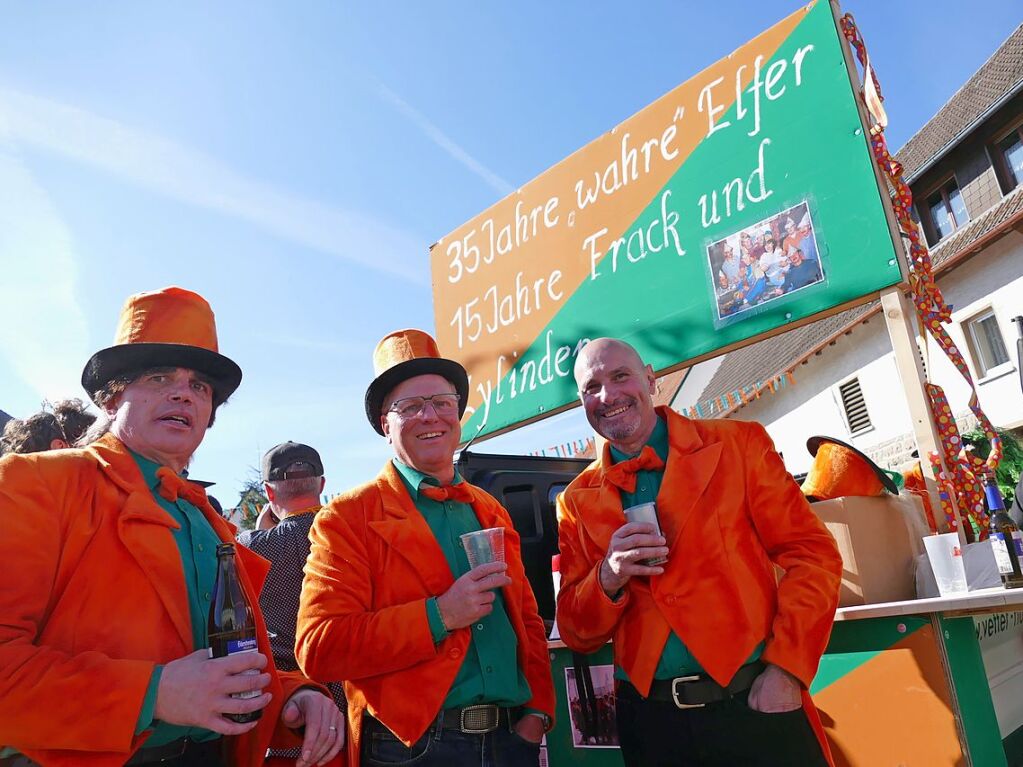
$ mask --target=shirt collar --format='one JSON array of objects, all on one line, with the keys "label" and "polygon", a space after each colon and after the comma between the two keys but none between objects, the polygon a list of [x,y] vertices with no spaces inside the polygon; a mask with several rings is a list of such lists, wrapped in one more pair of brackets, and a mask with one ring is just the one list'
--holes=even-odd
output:
[{"label": "shirt collar", "polygon": [[[668,433],[667,426],[664,420],[658,414],[655,426],[645,445],[650,445],[662,460],[666,461],[668,453]],[[610,447],[612,463],[618,463],[635,456],[624,453],[612,445]]]},{"label": "shirt collar", "polygon": [[143,456],[130,448],[125,447],[136,462],[142,474],[147,487],[153,491],[157,490],[160,484],[160,481],[156,474],[161,465]]},{"label": "shirt collar", "polygon": [[[419,486],[424,483],[440,487],[440,483],[433,477],[423,473],[412,467],[408,466],[395,457],[392,462],[401,477],[414,501],[419,502]],[[456,468],[452,484],[456,484],[463,481]]]},{"label": "shirt collar", "polygon": [[308,514],[315,513],[319,511],[322,507],[319,503],[290,513],[281,519],[281,522]]}]

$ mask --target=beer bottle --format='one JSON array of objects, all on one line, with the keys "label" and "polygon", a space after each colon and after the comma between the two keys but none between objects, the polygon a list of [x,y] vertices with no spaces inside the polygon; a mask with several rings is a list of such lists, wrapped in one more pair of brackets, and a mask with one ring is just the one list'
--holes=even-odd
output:
[{"label": "beer bottle", "polygon": [[[211,657],[215,658],[250,652],[258,652],[255,623],[251,609],[237,576],[235,561],[235,549],[233,543],[222,543],[217,546],[218,569],[210,609],[208,624],[208,635]],[[262,710],[242,714],[223,714],[226,718],[239,723],[251,722],[261,718]],[[262,692],[254,690],[246,692],[233,693],[232,697],[244,699],[258,697]],[[249,670],[246,674],[259,674],[257,670]]]},{"label": "beer bottle", "polygon": [[1023,571],[1020,564],[1023,559],[1023,535],[1006,511],[1003,498],[998,488],[993,474],[987,474],[984,479],[986,499],[990,514],[990,532],[991,544],[1004,588],[1023,588]]}]

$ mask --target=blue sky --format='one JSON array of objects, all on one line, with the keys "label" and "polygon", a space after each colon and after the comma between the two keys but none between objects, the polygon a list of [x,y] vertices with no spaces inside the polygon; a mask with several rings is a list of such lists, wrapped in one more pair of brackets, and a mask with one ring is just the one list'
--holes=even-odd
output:
[{"label": "blue sky", "polygon": [[[90,353],[109,344],[120,307],[129,293],[177,284],[205,294],[217,313],[222,349],[245,370],[245,380],[197,454],[192,475],[217,481],[215,492],[227,506],[264,450],[288,438],[313,444],[324,456],[330,493],[368,480],[390,453],[366,422],[361,405],[376,340],[399,326],[433,327],[427,248],[437,239],[797,8],[793,2],[718,0],[713,3],[234,3],[8,3],[0,27],[0,279],[5,317],[0,326],[0,408],[20,417],[36,410],[44,397],[80,396],[79,373]],[[897,149],[931,116],[1023,19],[1018,0],[878,2],[848,3],[866,39],[887,99],[890,144]],[[588,436],[587,424],[576,411],[481,445],[482,450],[524,452]]]}]

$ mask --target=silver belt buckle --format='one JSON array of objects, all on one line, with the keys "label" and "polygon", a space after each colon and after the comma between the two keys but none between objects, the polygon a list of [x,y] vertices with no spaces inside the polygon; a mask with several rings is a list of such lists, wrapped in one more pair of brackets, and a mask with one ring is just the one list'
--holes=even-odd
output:
[{"label": "silver belt buckle", "polygon": [[499,721],[499,707],[494,704],[481,704],[462,708],[460,715],[460,730],[466,734],[487,734],[497,729]]},{"label": "silver belt buckle", "polygon": [[706,703],[692,704],[687,704],[680,701],[678,691],[679,685],[692,681],[696,681],[700,679],[700,675],[691,675],[689,676],[673,678],[671,690],[673,702],[678,709],[691,709],[704,707]]}]

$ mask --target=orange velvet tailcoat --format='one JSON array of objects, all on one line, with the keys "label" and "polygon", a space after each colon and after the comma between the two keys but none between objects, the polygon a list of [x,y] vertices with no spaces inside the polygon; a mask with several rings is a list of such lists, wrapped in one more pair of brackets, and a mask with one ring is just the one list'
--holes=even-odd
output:
[{"label": "orange velvet tailcoat", "polygon": [[[0,591],[0,744],[11,746],[44,765],[121,766],[150,734],[135,735],[135,727],[153,668],[193,652],[187,593],[178,549],[171,532],[178,524],[155,502],[133,457],[120,441],[109,434],[85,449],[8,456],[0,461],[0,551],[5,573]],[[311,685],[301,674],[275,673],[270,662],[272,700],[255,729],[231,741],[232,766],[261,766],[268,745],[288,747],[301,744],[296,734],[279,724],[281,705],[297,688]],[[241,546],[237,552],[238,574],[256,616],[260,652],[273,659],[257,597],[270,564]],[[222,541],[233,542],[235,529],[204,502],[202,512]]]},{"label": "orange velvet tailcoat", "polygon": [[[710,676],[725,686],[760,641],[766,641],[762,659],[788,671],[809,687],[828,640],[839,596],[842,562],[835,543],[787,471],[764,428],[760,424],[725,420],[702,421],[686,419],[668,408],[657,408],[668,427],[669,452],[657,501],[657,511],[670,554],[663,576],[631,579],[618,602],[612,602],[600,586],[598,573],[613,533],[626,522],[618,489],[603,478],[610,463],[610,446],[570,484],[558,501],[561,584],[556,616],[563,641],[577,651],[592,653],[613,637],[615,659],[642,695],[647,695],[669,631],[674,630]],[[776,578],[774,564],[786,571],[779,583]]]},{"label": "orange velvet tailcoat", "polygon": [[[297,627],[296,656],[304,672],[321,681],[343,681],[349,705],[349,763],[357,766],[362,716],[366,709],[408,745],[418,740],[436,717],[462,663],[470,641],[470,627],[459,628],[435,646],[427,619],[426,599],[444,594],[454,581],[449,565],[427,522],[415,506],[394,466],[389,462],[374,481],[343,494],[318,513],[310,534],[311,550],[307,563]],[[533,695],[527,706],[554,716],[554,693],[545,630],[523,568],[518,536],[505,509],[483,490],[471,486],[472,507],[482,527],[505,527],[505,555],[512,584],[503,590],[506,609],[518,640],[518,662]]]}]

